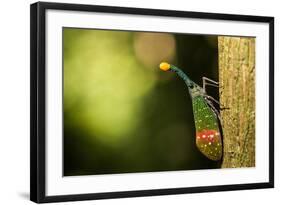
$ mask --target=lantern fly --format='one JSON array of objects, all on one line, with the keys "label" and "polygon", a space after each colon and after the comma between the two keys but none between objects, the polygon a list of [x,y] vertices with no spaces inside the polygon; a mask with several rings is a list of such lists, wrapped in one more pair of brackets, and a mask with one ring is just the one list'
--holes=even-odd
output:
[{"label": "lantern fly", "polygon": [[170,71],[174,72],[182,79],[183,79],[188,88],[189,92],[192,102],[194,118],[196,133],[196,145],[200,152],[208,158],[215,161],[221,160],[223,152],[222,135],[219,127],[221,122],[220,114],[212,103],[214,102],[219,104],[219,102],[212,97],[208,95],[205,90],[206,85],[218,87],[218,83],[210,79],[203,77],[203,88],[194,82],[180,69],[175,66],[165,62],[160,63],[160,69],[164,71]]}]

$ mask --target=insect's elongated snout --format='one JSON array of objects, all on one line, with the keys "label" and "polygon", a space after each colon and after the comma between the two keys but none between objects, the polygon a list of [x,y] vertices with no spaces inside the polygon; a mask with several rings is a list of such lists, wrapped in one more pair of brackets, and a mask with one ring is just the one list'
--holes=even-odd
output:
[{"label": "insect's elongated snout", "polygon": [[180,69],[173,65],[166,62],[162,62],[161,64],[160,62],[159,68],[163,71],[170,71],[174,72],[181,78],[185,81],[188,86],[190,85],[192,81],[191,81],[185,73]]},{"label": "insect's elongated snout", "polygon": [[166,71],[170,70],[171,66],[170,64],[166,62],[162,62],[159,66],[160,69],[164,71]]}]

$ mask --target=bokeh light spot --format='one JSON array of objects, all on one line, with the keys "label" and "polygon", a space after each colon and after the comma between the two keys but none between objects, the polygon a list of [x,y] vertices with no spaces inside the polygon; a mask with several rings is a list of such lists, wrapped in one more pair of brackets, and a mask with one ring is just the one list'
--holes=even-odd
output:
[{"label": "bokeh light spot", "polygon": [[139,61],[147,67],[154,67],[159,65],[159,62],[165,61],[169,62],[172,61],[175,55],[176,47],[175,39],[173,35],[169,34],[161,33],[149,33],[139,32],[134,35],[134,50],[137,57]]}]

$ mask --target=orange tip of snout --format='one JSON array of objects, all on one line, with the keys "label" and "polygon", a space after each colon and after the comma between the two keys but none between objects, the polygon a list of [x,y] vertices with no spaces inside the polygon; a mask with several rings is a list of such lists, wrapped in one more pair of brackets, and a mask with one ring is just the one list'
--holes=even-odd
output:
[{"label": "orange tip of snout", "polygon": [[166,62],[162,62],[159,66],[160,69],[164,71],[166,71],[170,69],[170,64]]}]

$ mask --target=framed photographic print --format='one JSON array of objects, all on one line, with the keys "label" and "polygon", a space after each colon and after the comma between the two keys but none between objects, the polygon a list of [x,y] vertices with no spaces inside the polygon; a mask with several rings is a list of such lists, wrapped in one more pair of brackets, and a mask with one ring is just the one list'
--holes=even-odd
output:
[{"label": "framed photographic print", "polygon": [[104,6],[39,2],[31,5],[31,168],[30,199],[37,203],[128,197],[265,188],[272,188],[274,184],[274,35],[274,17],[236,15]]}]

